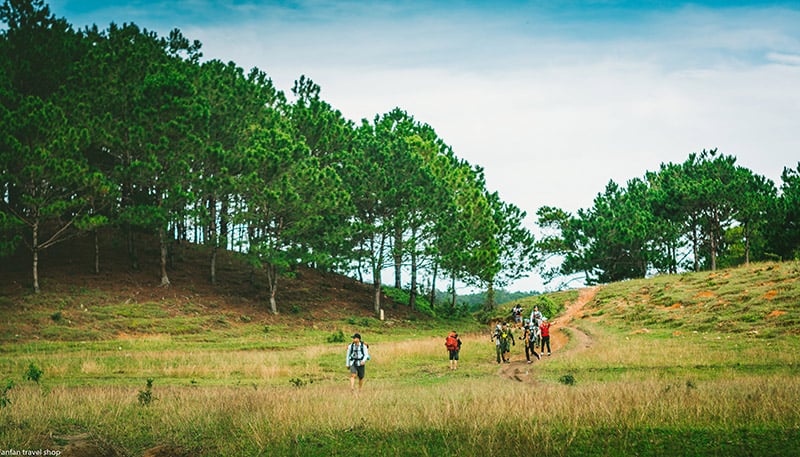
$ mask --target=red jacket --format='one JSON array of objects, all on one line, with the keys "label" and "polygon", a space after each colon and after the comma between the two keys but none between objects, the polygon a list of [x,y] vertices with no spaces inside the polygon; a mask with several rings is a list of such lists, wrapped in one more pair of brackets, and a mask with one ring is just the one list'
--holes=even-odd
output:
[{"label": "red jacket", "polygon": [[540,324],[541,336],[544,337],[549,337],[550,322],[548,321],[544,321]]}]

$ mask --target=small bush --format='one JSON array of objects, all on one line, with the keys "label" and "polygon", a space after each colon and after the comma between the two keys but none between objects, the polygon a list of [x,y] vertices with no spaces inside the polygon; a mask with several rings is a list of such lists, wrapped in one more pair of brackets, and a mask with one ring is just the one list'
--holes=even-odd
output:
[{"label": "small bush", "polygon": [[5,385],[0,393],[0,409],[4,408],[11,405],[11,401],[8,397],[9,391],[13,388],[15,384],[12,380],[7,380]]},{"label": "small bush", "polygon": [[144,406],[148,406],[151,402],[155,400],[155,398],[152,394],[153,379],[148,377],[145,390],[140,390],[138,393],[137,398],[140,405]]},{"label": "small bush", "polygon": [[575,384],[576,380],[572,374],[565,374],[567,375],[562,375],[559,379],[559,380],[562,384],[571,386]]},{"label": "small bush", "polygon": [[296,388],[300,388],[303,387],[307,385],[307,382],[300,378],[292,378],[288,381]]},{"label": "small bush", "polygon": [[61,311],[58,311],[50,315],[52,321],[55,322],[59,322],[61,321],[63,317]]},{"label": "small bush", "polygon": [[43,374],[43,370],[37,366],[33,363],[30,363],[27,371],[25,374],[25,379],[34,382],[38,384]]},{"label": "small bush", "polygon": [[552,298],[546,295],[541,295],[536,297],[536,299],[533,304],[539,307],[539,311],[546,317],[551,318],[558,312],[560,307],[554,302]]},{"label": "small bush", "polygon": [[345,336],[342,330],[338,330],[337,332],[333,333],[327,337],[327,342],[330,343],[341,343],[345,342]]}]

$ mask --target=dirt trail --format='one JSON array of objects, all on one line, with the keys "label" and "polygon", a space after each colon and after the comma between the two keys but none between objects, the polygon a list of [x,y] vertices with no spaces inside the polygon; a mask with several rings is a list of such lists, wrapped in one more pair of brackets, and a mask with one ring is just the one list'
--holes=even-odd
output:
[{"label": "dirt trail", "polygon": [[[554,357],[579,351],[590,347],[592,343],[591,339],[587,334],[576,328],[569,325],[574,319],[580,319],[583,315],[583,309],[586,304],[593,300],[598,290],[597,286],[580,289],[578,298],[567,306],[564,312],[551,321],[551,349]],[[533,364],[528,364],[524,356],[524,346],[515,347],[511,350],[511,363],[501,365],[499,375],[504,378],[519,382],[534,383],[534,378],[529,376],[532,368],[538,363],[546,362],[549,357],[544,355],[541,360],[533,359]],[[569,338],[563,329],[569,329],[571,336],[575,339],[575,343],[567,349]]]}]

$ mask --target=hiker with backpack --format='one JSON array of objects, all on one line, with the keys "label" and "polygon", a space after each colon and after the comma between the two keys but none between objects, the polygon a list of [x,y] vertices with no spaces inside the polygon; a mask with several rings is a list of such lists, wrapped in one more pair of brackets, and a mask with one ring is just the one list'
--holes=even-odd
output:
[{"label": "hiker with backpack", "polygon": [[491,338],[491,340],[495,342],[496,348],[497,364],[501,363],[501,358],[505,361],[503,354],[501,344],[501,339],[500,337],[502,333],[502,328],[501,324],[497,324]]},{"label": "hiker with backpack", "polygon": [[492,337],[492,340],[496,340],[497,363],[501,363],[501,358],[504,363],[510,363],[509,356],[510,358],[510,349],[511,345],[515,345],[513,334],[507,323],[503,322],[502,326],[498,325]]},{"label": "hiker with backpack", "polygon": [[524,335],[520,338],[524,341],[526,358],[528,364],[532,363],[530,355],[533,354],[537,359],[541,359],[541,357],[535,350],[535,346],[537,339],[538,332],[539,328],[531,322],[525,322],[524,327]]},{"label": "hiker with backpack", "polygon": [[534,325],[538,327],[540,324],[543,317],[543,316],[539,309],[538,305],[535,305],[533,311],[532,311],[530,316],[530,320],[533,324]]},{"label": "hiker with backpack", "polygon": [[544,317],[539,309],[538,305],[535,305],[530,317],[531,325],[535,328],[537,333],[536,335],[536,339],[534,347],[537,346],[541,346],[541,332],[539,329],[541,322]]},{"label": "hiker with backpack", "polygon": [[445,345],[449,353],[450,366],[450,370],[456,370],[457,368],[459,358],[459,354],[462,343],[458,335],[455,331],[451,331],[447,337],[445,343]]},{"label": "hiker with backpack", "polygon": [[520,304],[516,304],[513,308],[512,310],[512,314],[515,324],[514,324],[517,328],[521,327],[523,323],[522,316],[523,309]]},{"label": "hiker with backpack", "polygon": [[352,342],[348,346],[346,360],[346,365],[349,369],[351,374],[350,382],[352,391],[355,391],[355,380],[358,376],[358,383],[359,391],[362,387],[365,374],[365,364],[370,358],[368,347],[365,343],[361,341],[361,337],[359,333],[355,333],[352,337]]}]

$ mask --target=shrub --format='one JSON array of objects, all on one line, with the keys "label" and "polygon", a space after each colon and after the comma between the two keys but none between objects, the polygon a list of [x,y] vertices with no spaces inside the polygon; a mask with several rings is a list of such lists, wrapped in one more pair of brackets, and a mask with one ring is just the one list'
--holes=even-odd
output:
[{"label": "shrub", "polygon": [[34,382],[38,384],[43,374],[43,370],[37,366],[33,363],[30,363],[27,371],[25,374],[25,379]]},{"label": "shrub", "polygon": [[559,380],[562,384],[571,386],[575,384],[576,380],[572,374],[565,374],[567,375],[562,375],[559,379]]},{"label": "shrub", "polygon": [[145,390],[140,390],[137,396],[139,404],[143,406],[147,406],[156,399],[152,394],[153,379],[148,377]]},{"label": "shrub", "polygon": [[551,297],[545,295],[541,295],[536,297],[536,299],[533,304],[538,306],[540,311],[543,315],[549,319],[553,316],[560,311],[560,307],[555,303]]},{"label": "shrub", "polygon": [[[382,289],[383,294],[390,298],[394,303],[410,304],[410,293],[405,290],[387,286],[383,286]],[[430,317],[435,317],[434,307],[430,303],[426,294],[418,293],[415,298],[415,310]]]},{"label": "shrub", "polygon": [[345,340],[345,336],[342,330],[338,330],[337,332],[333,333],[327,337],[327,342],[330,343],[343,343]]},{"label": "shrub", "polygon": [[8,394],[10,390],[14,387],[14,382],[11,380],[7,380],[5,385],[0,393],[0,409],[10,406],[11,402],[10,398],[8,398]]}]

